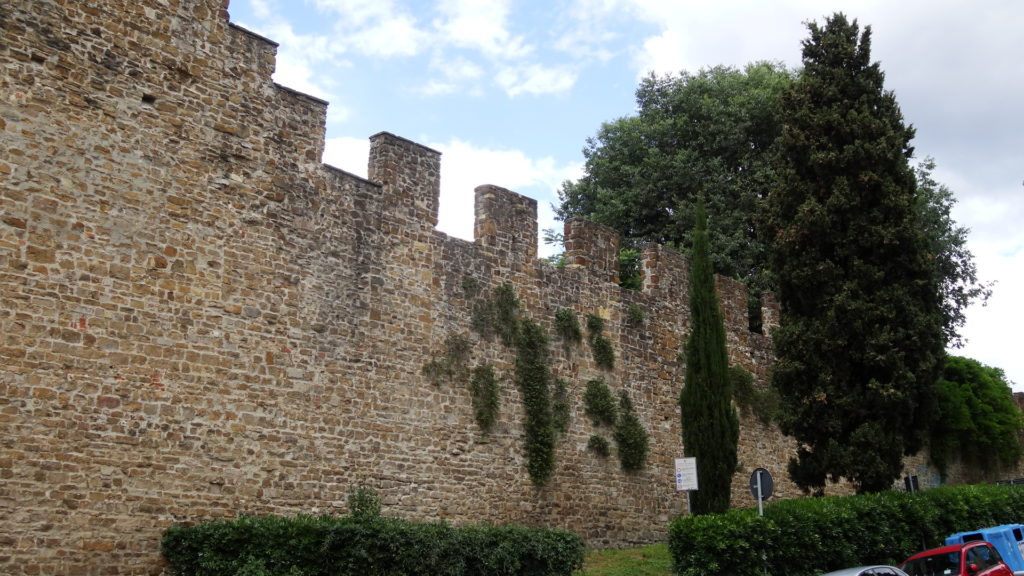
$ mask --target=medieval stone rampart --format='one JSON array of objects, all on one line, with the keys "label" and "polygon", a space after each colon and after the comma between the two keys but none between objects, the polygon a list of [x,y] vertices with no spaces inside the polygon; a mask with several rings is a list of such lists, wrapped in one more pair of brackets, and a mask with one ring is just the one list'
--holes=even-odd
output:
[{"label": "medieval stone rampart", "polygon": [[[685,498],[673,490],[673,459],[682,455],[677,400],[684,373],[679,356],[689,330],[686,261],[675,252],[655,245],[643,251],[643,291],[622,290],[617,284],[617,236],[599,225],[575,221],[566,223],[567,266],[560,270],[537,260],[536,202],[494,185],[476,188],[475,242],[454,239],[436,230],[441,154],[388,133],[372,136],[367,180],[321,164],[327,103],[272,83],[276,44],[228,23],[226,0],[12,0],[0,5],[0,547],[0,574],[151,574],[160,572],[159,537],[169,525],[247,514],[344,513],[349,488],[366,483],[380,491],[387,515],[465,523],[536,523],[574,530],[596,546],[660,541],[672,516],[685,512]],[[521,398],[512,380],[513,352],[472,330],[474,302],[511,283],[525,313],[549,330],[554,376],[568,380],[572,422],[558,442],[556,473],[544,487],[533,486],[525,469]],[[585,449],[591,434],[606,434],[583,415],[582,389],[594,377],[629,393],[652,440],[645,469],[624,474],[614,457],[604,459]],[[485,436],[474,422],[467,382],[455,378],[434,382],[422,368],[442,356],[453,335],[469,342],[468,365],[494,364],[502,389],[497,427]],[[783,470],[793,445],[754,420],[744,424],[734,504],[753,505],[744,485],[753,467],[773,470],[781,494],[796,495]],[[747,331],[746,296],[738,282],[718,279],[732,360],[766,379],[771,361],[769,337]],[[597,367],[586,344],[564,344],[553,335],[554,314],[562,308],[602,317],[617,358],[613,371]],[[779,317],[771,304],[764,317]]]}]

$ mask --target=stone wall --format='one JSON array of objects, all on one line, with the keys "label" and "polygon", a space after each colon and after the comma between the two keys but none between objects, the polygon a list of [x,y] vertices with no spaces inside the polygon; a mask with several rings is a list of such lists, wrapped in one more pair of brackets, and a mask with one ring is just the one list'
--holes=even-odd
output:
[{"label": "stone wall", "polygon": [[[225,0],[12,0],[0,7],[0,396],[0,572],[14,574],[155,574],[164,570],[158,543],[166,526],[243,514],[345,513],[348,489],[366,483],[381,493],[387,514],[415,519],[543,525],[572,529],[596,546],[660,541],[671,518],[685,511],[685,497],[673,491],[673,459],[682,455],[677,400],[684,370],[679,358],[688,329],[686,261],[672,250],[652,245],[643,252],[643,291],[624,291],[617,285],[616,234],[588,222],[566,223],[567,266],[560,270],[537,260],[536,202],[494,185],[476,188],[475,242],[451,238],[436,230],[441,155],[386,132],[372,137],[367,180],[321,164],[327,103],[272,83],[276,44],[230,24]],[[571,426],[558,442],[556,475],[542,488],[532,485],[525,469],[521,407],[508,348],[471,330],[473,304],[505,282],[512,285],[525,313],[549,329],[554,376],[570,382]],[[630,474],[585,449],[589,436],[600,431],[582,414],[583,383],[595,377],[629,393],[652,440],[646,469]],[[422,373],[453,335],[470,342],[468,365],[494,364],[501,382],[501,407],[496,428],[485,436],[474,422],[467,383],[458,377],[435,382]],[[753,506],[745,483],[759,465],[774,472],[779,495],[797,495],[783,472],[793,446],[776,431],[753,420],[744,422],[733,504]],[[732,359],[766,381],[771,362],[769,337],[747,331],[745,290],[737,282],[719,279]],[[556,311],[601,315],[617,356],[614,370],[599,369],[585,344],[563,344],[552,331]],[[770,300],[764,318],[779,317]]]}]

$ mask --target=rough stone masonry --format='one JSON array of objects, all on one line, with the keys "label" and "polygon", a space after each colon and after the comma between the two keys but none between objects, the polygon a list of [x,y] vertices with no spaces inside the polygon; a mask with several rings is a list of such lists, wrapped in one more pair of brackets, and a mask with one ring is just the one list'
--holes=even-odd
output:
[{"label": "rough stone masonry", "polygon": [[[566,224],[567,267],[556,268],[537,260],[536,203],[495,185],[476,188],[475,242],[452,238],[436,230],[441,155],[389,133],[372,136],[367,180],[321,164],[327,103],[272,83],[276,44],[229,23],[226,0],[7,0],[0,5],[0,507],[0,574],[156,574],[164,570],[158,543],[168,525],[249,514],[345,513],[347,491],[362,483],[379,490],[387,515],[463,523],[519,523],[572,529],[596,546],[660,541],[672,516],[685,512],[685,498],[673,489],[673,459],[682,456],[677,400],[684,370],[679,358],[688,331],[686,262],[677,253],[652,245],[643,254],[643,291],[622,290],[617,284],[617,236],[598,225],[573,221]],[[532,485],[524,463],[523,414],[509,348],[472,330],[474,300],[509,282],[526,313],[551,335],[552,374],[569,382],[570,426],[558,441],[555,477],[542,487]],[[585,448],[591,435],[604,433],[583,414],[582,389],[595,377],[630,395],[652,442],[645,469],[631,474]],[[434,382],[422,372],[454,335],[469,343],[468,364],[492,363],[500,381],[500,410],[494,431],[483,435],[474,420],[468,385],[456,378]],[[744,423],[733,504],[750,506],[745,479],[759,465],[774,472],[778,493],[796,495],[783,470],[793,445],[752,418]],[[719,279],[731,357],[765,383],[771,361],[769,338],[748,331],[743,286]],[[551,329],[559,309],[602,317],[617,360],[613,370],[598,368],[585,344],[562,344]],[[765,309],[769,328],[778,311]]]}]

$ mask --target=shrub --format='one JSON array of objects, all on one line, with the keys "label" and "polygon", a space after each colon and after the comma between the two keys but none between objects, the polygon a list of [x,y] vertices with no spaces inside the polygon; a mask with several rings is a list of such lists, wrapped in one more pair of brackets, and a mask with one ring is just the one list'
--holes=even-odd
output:
[{"label": "shrub", "polygon": [[691,576],[729,573],[738,576],[760,576],[766,573],[809,576],[853,565],[876,563],[898,564],[914,552],[942,544],[949,534],[984,527],[1016,522],[1024,515],[1024,491],[1018,486],[984,486],[936,488],[913,494],[894,491],[856,496],[787,500],[765,507],[765,516],[760,518],[754,510],[733,510],[727,513],[679,517],[670,525],[669,547],[673,557],[676,574]]},{"label": "shrub", "polygon": [[444,523],[416,523],[384,517],[344,518],[300,516],[291,518],[269,516],[260,518],[246,517],[167,529],[163,537],[162,552],[170,564],[172,574],[179,576],[370,576],[400,575],[411,576],[568,576],[583,565],[584,544],[578,536],[564,531],[514,526],[454,528]]},{"label": "shrub", "polygon": [[350,515],[354,518],[364,520],[379,517],[381,513],[381,502],[379,496],[373,488],[365,485],[360,485],[350,490],[347,500]]}]

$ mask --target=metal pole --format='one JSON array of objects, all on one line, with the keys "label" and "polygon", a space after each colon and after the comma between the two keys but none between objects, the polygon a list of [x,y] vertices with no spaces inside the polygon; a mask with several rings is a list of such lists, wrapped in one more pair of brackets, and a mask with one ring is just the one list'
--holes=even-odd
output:
[{"label": "metal pole", "polygon": [[756,473],[757,495],[759,516],[763,516],[763,507],[762,484],[762,474],[758,470]]}]

